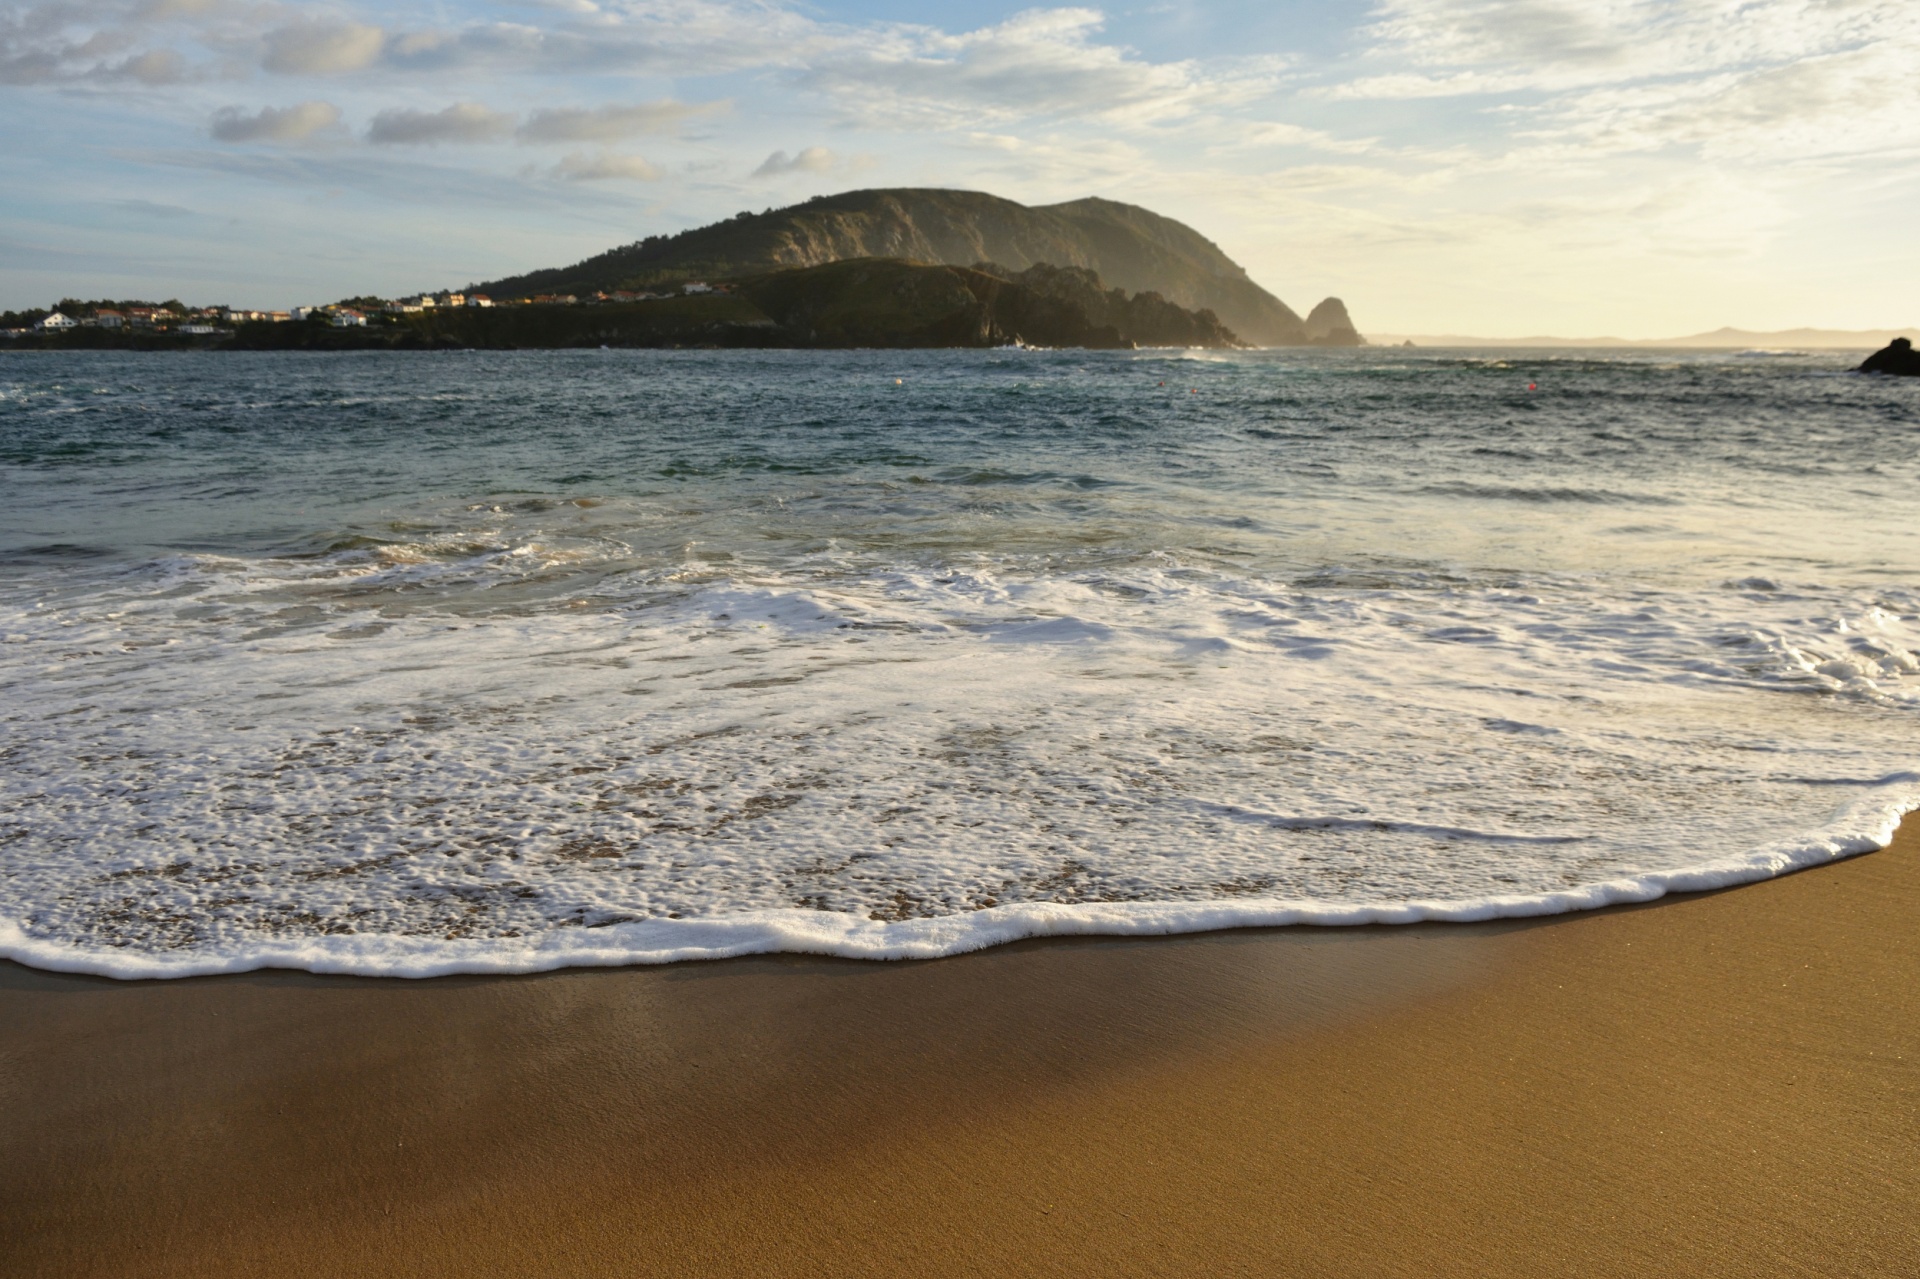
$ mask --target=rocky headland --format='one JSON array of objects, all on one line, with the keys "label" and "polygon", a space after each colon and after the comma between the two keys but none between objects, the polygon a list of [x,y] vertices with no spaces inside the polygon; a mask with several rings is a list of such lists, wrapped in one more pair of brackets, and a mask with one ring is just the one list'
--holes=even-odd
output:
[{"label": "rocky headland", "polygon": [[1341,299],[1327,297],[1302,318],[1194,229],[1141,207],[1093,198],[1034,208],[983,193],[929,188],[854,191],[733,218],[670,236],[652,236],[573,264],[452,290],[391,299],[366,295],[280,312],[62,302],[74,314],[33,312],[4,333],[13,348],[342,350],[480,348],[653,347],[1136,347],[1363,346]]},{"label": "rocky headland", "polygon": [[471,286],[495,299],[645,290],[682,281],[742,280],[857,259],[896,259],[917,264],[982,269],[1005,278],[1023,278],[1033,267],[1089,271],[1106,291],[1158,296],[1163,302],[1196,314],[1208,311],[1242,343],[1256,346],[1359,345],[1363,341],[1337,298],[1324,301],[1305,318],[1249,278],[1246,271],[1196,230],[1144,208],[1096,197],[1034,208],[978,191],[904,188],[851,191],[761,213],[748,213],[671,236],[652,236],[565,267],[546,269]]}]

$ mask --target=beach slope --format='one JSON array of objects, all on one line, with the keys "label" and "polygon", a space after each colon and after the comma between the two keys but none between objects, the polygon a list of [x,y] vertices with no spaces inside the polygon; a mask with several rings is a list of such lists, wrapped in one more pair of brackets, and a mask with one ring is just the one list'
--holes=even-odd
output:
[{"label": "beach slope", "polygon": [[1920,829],[1910,820],[1890,850],[1723,892],[1556,919],[1468,926],[1250,931],[1148,940],[1031,942],[936,962],[887,965],[794,957],[498,979],[370,980],[281,973],[131,984],[0,967],[0,1270],[17,1275],[802,1275],[1879,1276],[1920,1273]]}]

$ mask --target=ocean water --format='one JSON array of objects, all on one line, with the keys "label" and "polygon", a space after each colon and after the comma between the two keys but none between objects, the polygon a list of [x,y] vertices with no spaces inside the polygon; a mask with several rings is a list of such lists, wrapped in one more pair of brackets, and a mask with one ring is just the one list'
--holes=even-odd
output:
[{"label": "ocean water", "polygon": [[1,354],[0,371],[0,953],[36,966],[135,977],[287,966],[370,974],[518,971],[794,950],[880,958],[941,955],[1023,936],[1535,915],[1743,881],[1882,846],[1920,787],[1920,384],[1852,376],[1842,356],[1360,351],[1259,352]]}]

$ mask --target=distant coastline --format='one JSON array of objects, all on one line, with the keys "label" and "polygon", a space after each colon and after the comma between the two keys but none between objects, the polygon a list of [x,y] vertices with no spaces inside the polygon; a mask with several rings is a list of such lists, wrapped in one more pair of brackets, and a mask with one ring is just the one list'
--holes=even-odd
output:
[{"label": "distant coastline", "polygon": [[1449,334],[1369,333],[1370,344],[1392,346],[1488,348],[1627,348],[1650,349],[1794,349],[1873,350],[1884,346],[1896,336],[1920,334],[1920,325],[1900,329],[1843,330],[1810,328],[1770,331],[1755,331],[1727,327],[1704,333],[1660,339],[1626,339],[1610,336],[1574,338],[1538,335],[1519,337],[1489,337]]}]

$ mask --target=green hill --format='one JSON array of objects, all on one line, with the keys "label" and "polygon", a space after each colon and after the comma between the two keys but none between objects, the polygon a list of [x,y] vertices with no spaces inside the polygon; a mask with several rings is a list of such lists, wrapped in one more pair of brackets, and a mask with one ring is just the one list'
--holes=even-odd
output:
[{"label": "green hill", "polygon": [[878,189],[843,193],[764,213],[748,214],[671,236],[650,237],[562,268],[542,270],[473,286],[497,298],[639,289],[670,281],[734,279],[852,259],[891,258],[964,267],[993,262],[996,271],[1021,272],[1036,265],[1087,268],[1108,286],[1132,293],[1156,293],[1186,311],[1210,310],[1241,339],[1258,345],[1347,344],[1360,340],[1350,327],[1311,335],[1301,316],[1258,285],[1218,247],[1185,225],[1133,205],[1093,198],[1031,208],[986,193],[935,189]]}]

